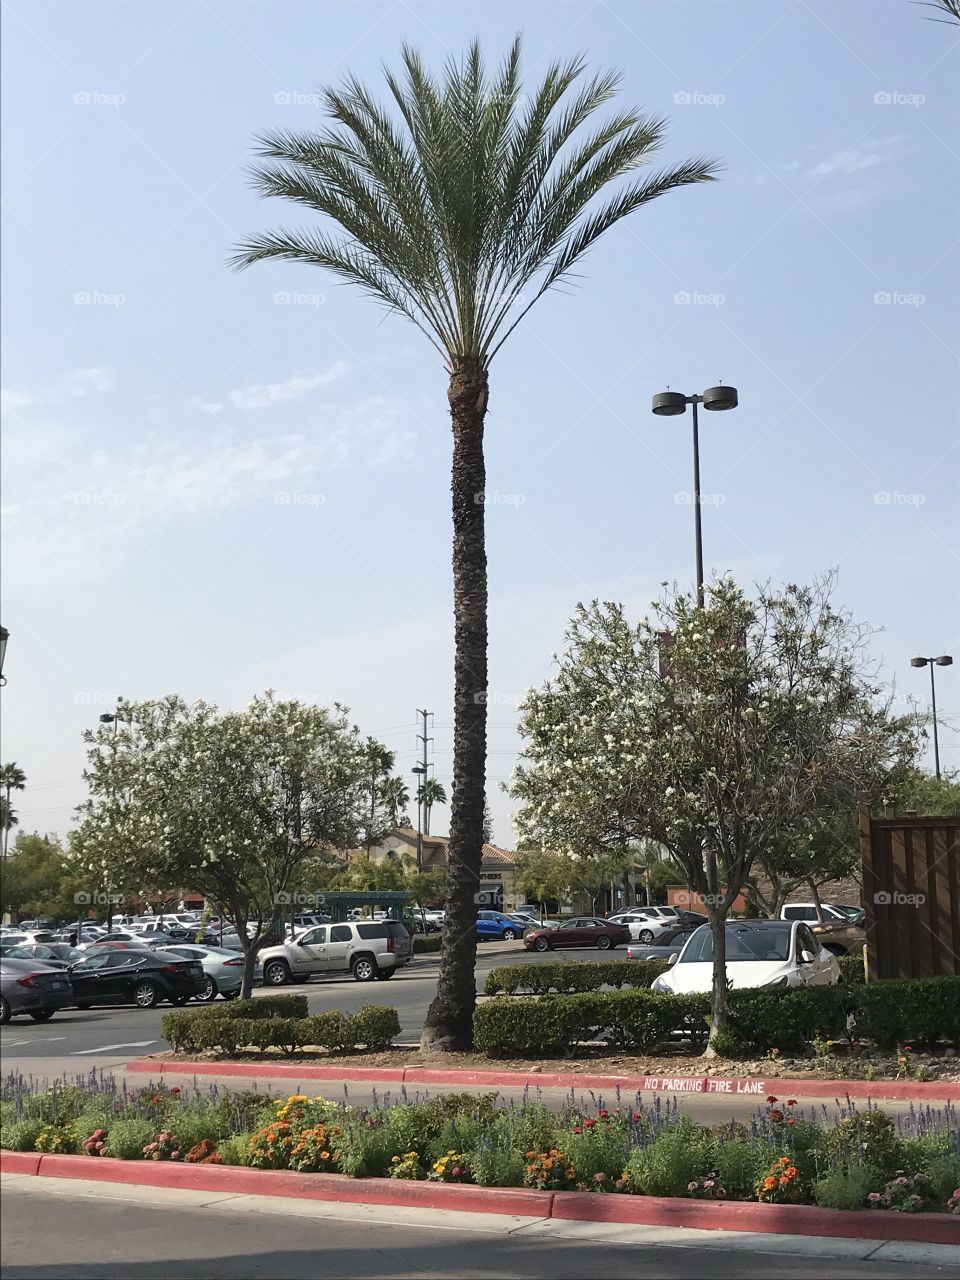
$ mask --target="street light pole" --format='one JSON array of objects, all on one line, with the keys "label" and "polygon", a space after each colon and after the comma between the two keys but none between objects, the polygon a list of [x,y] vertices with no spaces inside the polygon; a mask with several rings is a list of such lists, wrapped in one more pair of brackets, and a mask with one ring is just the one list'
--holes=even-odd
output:
[{"label": "street light pole", "polygon": [[944,654],[936,657],[926,657],[918,656],[911,659],[911,666],[918,668],[929,666],[930,670],[931,698],[931,711],[932,715],[935,773],[937,780],[941,780],[941,771],[940,762],[934,667],[952,665],[953,659],[951,655]]},{"label": "street light pole", "polygon": [[[114,755],[116,751],[116,738],[120,714],[120,705],[122,701],[122,696],[117,696],[115,713],[104,713],[99,716],[100,722],[106,724],[113,723]],[[113,911],[112,894],[108,886],[107,918],[107,932],[111,932]]]},{"label": "street light pole", "polygon": [[421,872],[422,868],[423,845],[422,838],[422,818],[424,797],[422,784],[426,781],[426,768],[422,765],[417,765],[412,768],[412,773],[419,776],[421,780],[417,793],[418,812],[417,829],[417,871]]},{"label": "street light pole", "polygon": [[702,529],[698,406],[702,404],[705,409],[711,411],[725,411],[738,406],[738,394],[736,388],[719,385],[707,389],[703,394],[690,396],[668,390],[653,396],[652,412],[659,416],[674,416],[684,413],[687,404],[692,405],[693,435],[694,490],[693,497],[695,528],[696,580],[698,607],[704,608],[704,575]]}]

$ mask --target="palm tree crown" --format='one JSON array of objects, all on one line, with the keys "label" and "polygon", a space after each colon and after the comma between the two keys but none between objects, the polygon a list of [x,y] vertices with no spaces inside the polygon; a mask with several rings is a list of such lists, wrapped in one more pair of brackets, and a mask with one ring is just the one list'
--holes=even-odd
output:
[{"label": "palm tree crown", "polygon": [[427,72],[416,50],[403,47],[404,80],[386,72],[386,83],[403,124],[399,127],[356,78],[321,94],[332,124],[319,132],[270,131],[258,138],[261,161],[252,171],[253,185],[263,195],[285,197],[329,217],[345,234],[337,239],[312,227],[256,234],[240,245],[233,262],[240,268],[265,259],[287,259],[326,267],[416,323],[452,367],[463,357],[477,357],[485,366],[533,304],[553,285],[562,280],[605,231],[639,207],[673,188],[713,179],[716,167],[700,157],[630,182],[599,207],[589,208],[612,181],[649,163],[663,142],[665,121],[630,110],[617,112],[584,137],[582,130],[617,91],[620,75],[611,72],[586,79],[583,57],[552,65],[529,101],[521,95],[519,36],[495,76],[487,76],[478,42],[470,46],[462,62],[450,62],[440,83]]}]

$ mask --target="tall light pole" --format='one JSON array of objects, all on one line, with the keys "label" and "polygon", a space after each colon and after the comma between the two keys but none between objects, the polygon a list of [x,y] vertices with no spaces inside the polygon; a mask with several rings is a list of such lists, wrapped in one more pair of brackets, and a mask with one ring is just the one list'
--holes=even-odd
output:
[{"label": "tall light pole", "polygon": [[[116,703],[116,710],[112,713],[104,713],[99,716],[100,724],[113,724],[114,744],[114,755],[116,751],[116,737],[120,716],[120,705],[122,701],[122,696],[118,696]],[[112,892],[108,889],[107,915],[106,919],[108,934],[112,928],[113,905],[112,900]]]},{"label": "tall light pole", "polygon": [[659,416],[674,416],[683,414],[688,403],[692,406],[693,436],[693,461],[696,568],[697,598],[699,607],[704,607],[704,579],[702,533],[699,441],[698,405],[702,404],[705,410],[724,411],[738,406],[738,394],[736,388],[720,385],[709,388],[700,395],[687,396],[680,392],[667,391],[654,395],[652,403],[652,412]]},{"label": "tall light pole", "polygon": [[936,657],[928,657],[918,656],[911,659],[911,667],[922,668],[929,665],[930,671],[931,699],[935,769],[935,776],[939,781],[941,777],[935,685],[935,666],[948,666],[953,664],[953,656],[944,654]]},{"label": "tall light pole", "polygon": [[0,686],[6,685],[6,677],[2,674],[6,650],[9,637],[9,631],[4,627],[0,625]]},{"label": "tall light pole", "polygon": [[417,792],[418,817],[417,822],[417,871],[421,872],[423,851],[422,836],[422,817],[424,797],[423,792],[423,784],[426,780],[427,774],[427,769],[425,765],[419,764],[412,767],[412,773],[419,776],[420,782]]}]

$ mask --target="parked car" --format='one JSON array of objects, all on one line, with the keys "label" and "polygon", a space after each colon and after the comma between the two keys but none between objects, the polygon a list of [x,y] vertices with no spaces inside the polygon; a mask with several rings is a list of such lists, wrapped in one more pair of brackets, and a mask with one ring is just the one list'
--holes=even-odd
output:
[{"label": "parked car", "polygon": [[99,1004],[131,1003],[142,1009],[152,1008],[165,999],[180,1006],[206,989],[206,976],[199,960],[166,957],[147,948],[125,945],[121,948],[109,946],[87,955],[69,969],[76,1006],[83,1010]]},{"label": "parked car", "polygon": [[[818,917],[816,903],[788,903],[781,908],[780,919],[786,921],[799,920],[812,924],[820,923],[821,917]],[[862,908],[842,907],[834,903],[821,902],[821,915],[823,922],[836,922],[841,923],[849,919],[863,914]]]},{"label": "parked car", "polygon": [[673,928],[660,933],[654,943],[632,942],[627,946],[627,959],[668,959],[679,952],[694,930],[701,926],[697,923],[680,923]]},{"label": "parked car", "polygon": [[477,914],[476,928],[478,941],[484,941],[493,939],[510,941],[522,937],[524,931],[519,921],[504,913],[491,910],[480,910]]},{"label": "parked car", "polygon": [[594,947],[604,950],[612,949],[630,941],[630,932],[627,926],[597,917],[580,917],[563,922],[552,928],[538,928],[527,933],[524,938],[525,948],[542,952],[547,950],[574,947]]},{"label": "parked car", "polygon": [[55,941],[55,936],[53,932],[46,930],[33,930],[20,928],[13,931],[3,933],[3,944],[8,945],[31,945]]},{"label": "parked car", "polygon": [[51,943],[47,944],[30,944],[18,946],[9,946],[4,942],[0,942],[0,957],[5,956],[15,959],[26,959],[36,961],[46,967],[57,969],[64,969],[83,956],[82,952],[66,944]]},{"label": "parked car", "polygon": [[397,920],[355,921],[319,926],[278,946],[264,948],[260,953],[265,986],[278,986],[316,974],[350,972],[357,981],[389,978],[412,959],[412,941],[406,928]]},{"label": "parked car", "polygon": [[[836,956],[822,947],[804,922],[786,922],[771,920],[738,920],[726,923],[726,958],[728,982],[731,988],[784,988],[838,983],[840,971]],[[690,936],[670,969],[651,983],[653,990],[669,993],[709,992],[713,979],[713,937],[709,926],[701,926]]]},{"label": "parked car", "polygon": [[27,1014],[36,1022],[48,1021],[57,1010],[74,1003],[74,996],[70,976],[61,970],[39,964],[36,960],[5,957],[0,957],[0,1024],[6,1025],[14,1015]]},{"label": "parked car", "polygon": [[[205,976],[205,988],[194,998],[205,1003],[214,1001],[218,994],[229,1000],[240,994],[243,976],[244,958],[236,952],[225,948],[180,943],[176,944],[165,944],[156,948],[156,953],[161,956],[167,955],[181,959],[200,960]],[[261,985],[263,973],[261,959],[256,959],[253,978],[254,985]]]},{"label": "parked car", "polygon": [[849,918],[843,922],[832,920],[828,922],[809,924],[810,930],[826,949],[836,955],[860,954],[865,946],[866,934],[862,919],[855,920]]},{"label": "parked car", "polygon": [[674,915],[656,916],[645,916],[625,922],[632,940],[650,945],[657,943],[677,929],[680,925],[697,926],[706,923],[706,917],[689,912],[678,912]]}]

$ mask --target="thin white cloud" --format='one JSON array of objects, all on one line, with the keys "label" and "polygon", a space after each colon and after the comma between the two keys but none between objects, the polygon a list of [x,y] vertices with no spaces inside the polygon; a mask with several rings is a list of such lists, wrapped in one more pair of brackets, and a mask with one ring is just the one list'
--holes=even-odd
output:
[{"label": "thin white cloud", "polygon": [[66,387],[67,393],[73,396],[81,397],[94,393],[102,393],[113,389],[115,384],[112,374],[107,370],[99,368],[89,368],[75,370]]},{"label": "thin white cloud", "polygon": [[346,361],[338,361],[325,371],[306,375],[294,375],[281,382],[269,384],[251,384],[228,392],[226,398],[233,407],[242,410],[269,408],[288,401],[301,398],[316,389],[344,377],[350,368]]}]

